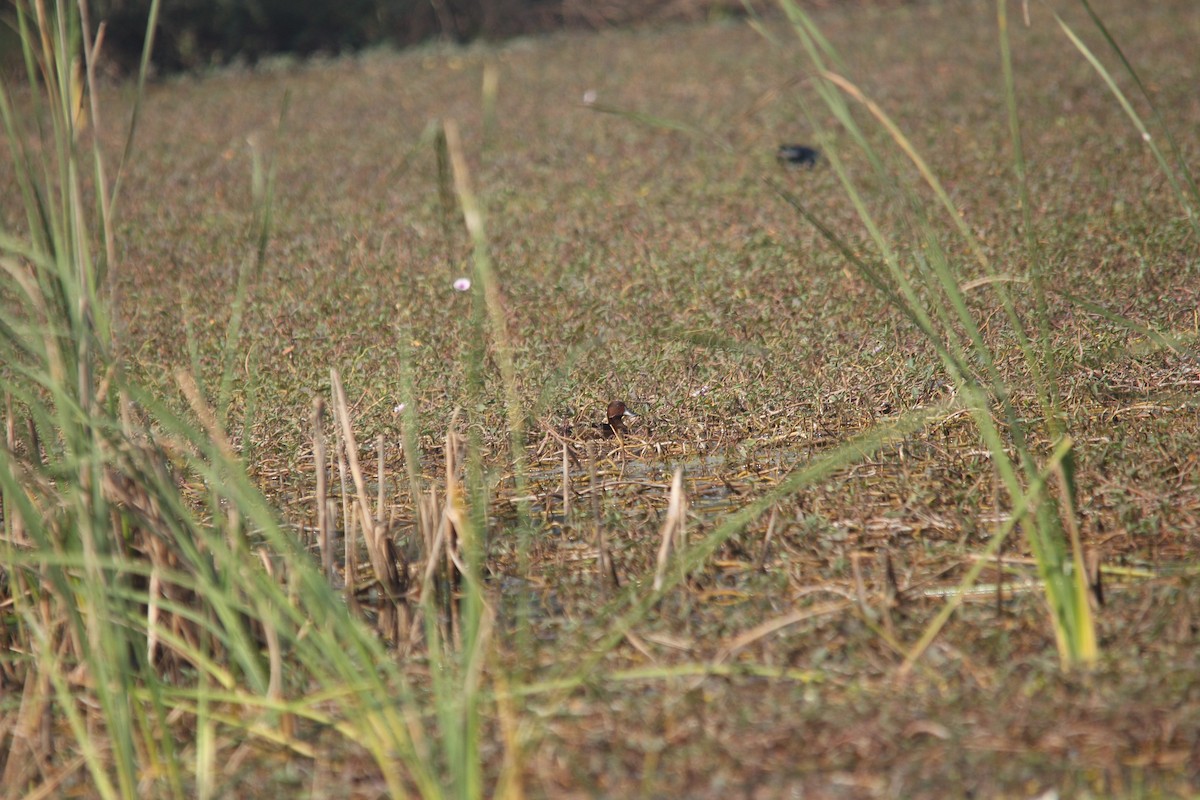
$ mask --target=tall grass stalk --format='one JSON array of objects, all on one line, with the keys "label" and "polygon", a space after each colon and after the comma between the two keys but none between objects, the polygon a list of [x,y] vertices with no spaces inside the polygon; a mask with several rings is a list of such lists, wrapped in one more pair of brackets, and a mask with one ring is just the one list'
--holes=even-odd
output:
[{"label": "tall grass stalk", "polygon": [[[836,137],[801,96],[801,105],[876,249],[876,258],[863,256],[792,193],[773,181],[771,185],[847,259],[873,287],[928,339],[956,390],[958,402],[968,409],[1009,498],[1009,505],[1037,562],[1062,663],[1066,666],[1090,663],[1097,655],[1093,622],[1088,602],[1082,548],[1076,536],[1072,441],[1067,435],[1052,347],[1044,267],[1033,231],[1032,218],[1004,9],[999,12],[1006,103],[1014,146],[1014,166],[1021,194],[1029,275],[998,272],[928,163],[892,118],[843,74],[847,71],[835,48],[793,2],[781,2],[817,75],[812,85],[821,101],[891,195],[907,211],[918,246],[905,253],[878,221],[834,145]],[[993,292],[1015,342],[1042,422],[1030,427],[1000,366],[1008,354],[992,349],[968,299],[968,291],[985,286]],[[932,196],[930,204],[915,187],[898,178],[855,115],[850,101],[867,110],[869,119],[886,134]],[[684,133],[728,149],[728,145],[689,123],[594,104],[593,110]],[[933,213],[940,208],[952,233],[986,277],[970,282],[961,277]],[[1033,286],[1033,311],[1022,311],[1008,286],[1014,283]],[[1047,466],[1058,483],[1058,494],[1040,491]],[[1039,461],[1039,435],[1044,435],[1055,454],[1048,462]],[[647,609],[646,600],[632,606],[626,618],[631,622]],[[1105,315],[1136,331],[1147,329],[1108,311]],[[1170,338],[1150,331],[1155,342],[1173,347]],[[824,467],[823,461],[797,473]],[[693,551],[702,560],[706,548]],[[756,26],[774,42],[769,30]]]},{"label": "tall grass stalk", "polygon": [[500,368],[505,407],[519,506],[523,519],[528,513],[526,497],[528,474],[525,446],[525,416],[522,407],[513,355],[514,349],[511,341],[500,293],[500,285],[491,259],[482,209],[472,187],[466,157],[457,126],[453,121],[445,121],[445,137],[456,191],[466,227],[472,243],[474,271],[481,288],[495,350],[495,356]]},{"label": "tall grass stalk", "polygon": [[[1088,0],[1079,0],[1094,26],[1119,60],[1122,70],[1134,83],[1146,104],[1158,133],[1153,132],[1119,86],[1115,77],[1098,56],[1057,12],[1052,12],[1057,23],[1064,34],[1089,63],[1120,105],[1155,158],[1186,216],[1196,237],[1200,237],[1200,188],[1170,128],[1166,125],[1150,92],[1116,40]],[[1167,141],[1172,157],[1170,161],[1158,144],[1159,134]]]},{"label": "tall grass stalk", "polygon": [[[520,796],[520,755],[523,730],[516,721],[520,716],[498,660],[494,637],[495,613],[486,603],[483,582],[483,565],[487,550],[489,492],[484,469],[482,439],[478,425],[471,424],[465,442],[451,423],[445,446],[445,506],[438,540],[443,530],[455,540],[446,543],[462,586],[452,601],[451,618],[461,620],[461,628],[446,637],[428,586],[422,586],[427,651],[432,667],[432,707],[438,721],[439,743],[446,767],[448,796],[470,800],[484,796],[482,729],[488,699],[482,675],[487,664],[508,697],[501,711],[506,731],[506,762],[497,791],[506,796]],[[528,497],[525,422],[511,340],[501,298],[501,285],[491,260],[483,212],[473,188],[462,139],[454,121],[444,121],[437,142],[440,187],[444,209],[453,189],[472,247],[473,319],[470,327],[472,340],[465,354],[470,413],[491,401],[487,394],[486,365],[490,352],[498,363],[517,498]],[[523,576],[528,574],[531,522],[527,499],[518,501],[518,568]],[[531,653],[527,609],[521,610],[513,648],[520,654]],[[494,98],[495,84],[485,79],[485,106]],[[414,453],[409,464],[410,483],[414,483],[418,465]],[[406,427],[415,429],[415,418],[406,416]],[[406,429],[406,448],[416,438]],[[436,553],[426,553],[426,559],[437,558]],[[466,463],[457,463],[461,453]]]},{"label": "tall grass stalk", "polygon": [[[1037,427],[1031,427],[1017,407],[1013,384],[1004,378],[999,365],[1005,355],[988,342],[967,298],[967,285],[942,238],[954,236],[987,277],[978,284],[990,288],[1006,320],[1040,412],[1042,433],[1053,444],[1066,444],[1068,451],[1059,457],[1065,466],[1071,463],[1050,340],[1043,267],[1036,245],[1020,131],[1004,0],[998,0],[998,24],[1005,98],[1014,149],[1014,169],[1022,202],[1029,274],[1024,276],[998,273],[930,166],[891,117],[843,73],[836,51],[792,0],[781,1],[813,70],[815,92],[840,129],[865,155],[882,186],[889,187],[893,200],[907,210],[918,248],[903,253],[878,223],[837,149],[838,135],[821,123],[821,117],[801,98],[801,107],[827,150],[830,161],[875,246],[882,269],[866,258],[851,258],[853,265],[928,337],[990,453],[1014,514],[1019,507],[1021,528],[1038,566],[1063,667],[1090,664],[1097,656],[1094,626],[1085,591],[1079,591],[1085,574],[1081,552],[1069,546],[1063,517],[1076,513],[1073,482],[1063,481],[1061,504],[1049,495],[1030,505],[1023,498],[1042,472]],[[887,136],[932,198],[932,203],[892,169],[855,114],[855,107],[867,110],[867,119]],[[1008,286],[1017,280],[1033,287],[1033,309],[1020,309]],[[849,250],[831,230],[821,229],[844,253]],[[811,218],[801,202],[789,195],[787,199]],[[946,223],[939,225],[932,213],[939,208]]]},{"label": "tall grass stalk", "polygon": [[[4,494],[6,528],[26,541],[43,552],[74,555],[73,573],[61,564],[44,564],[36,573],[9,577],[10,585],[26,584],[31,592],[13,606],[21,615],[30,649],[49,659],[49,672],[60,708],[71,705],[71,688],[61,661],[79,658],[89,663],[95,702],[113,731],[106,765],[91,747],[84,751],[102,796],[132,796],[136,787],[137,719],[124,699],[131,688],[129,672],[121,667],[133,645],[125,628],[107,623],[124,616],[125,602],[108,590],[115,578],[111,562],[121,543],[110,536],[110,500],[105,491],[106,412],[114,407],[106,358],[111,343],[108,310],[100,298],[105,256],[96,257],[83,184],[89,161],[83,139],[87,116],[82,105],[87,80],[76,54],[81,51],[89,72],[96,56],[92,39],[83,35],[79,16],[71,6],[17,3],[17,17],[30,87],[28,98],[13,99],[6,85],[0,93],[0,111],[26,212],[27,242],[5,232],[0,237],[3,269],[10,281],[9,303],[17,297],[30,313],[5,313],[11,325],[4,330],[5,378],[17,408],[27,412],[32,434],[23,447],[30,459],[18,465],[6,451],[0,473]],[[90,159],[97,179],[102,238],[111,233],[108,198],[98,147]],[[43,593],[74,601],[65,616],[38,614],[34,597]],[[29,140],[13,102],[29,102],[45,150]],[[78,713],[69,715],[76,737],[87,733]],[[58,657],[63,628],[70,641],[69,655]],[[43,491],[28,491],[32,481]]]},{"label": "tall grass stalk", "polygon": [[[375,757],[391,796],[443,797],[447,764],[430,747],[438,728],[375,635],[353,616],[323,572],[247,477],[239,450],[227,434],[235,360],[225,357],[213,407],[197,373],[183,370],[175,378],[188,410],[180,414],[163,397],[125,378],[120,348],[113,346],[114,292],[103,287],[115,274],[112,217],[122,169],[109,178],[99,145],[100,102],[94,83],[96,51],[75,3],[17,3],[28,81],[19,92],[0,85],[0,116],[26,217],[23,231],[0,230],[0,320],[0,367],[5,393],[6,433],[0,452],[0,498],[4,528],[0,545],[1,651],[25,687],[21,699],[22,736],[0,738],[5,796],[52,794],[57,771],[77,756],[95,794],[107,798],[217,796],[223,792],[227,751],[258,740],[311,758],[308,734],[326,728]],[[255,268],[263,265],[270,228],[270,167],[256,167]],[[237,344],[240,318],[234,313],[226,339],[226,356]],[[252,283],[244,269],[235,305],[243,306]],[[471,680],[480,676],[476,647],[469,660]],[[86,68],[76,68],[72,55],[82,50]],[[481,795],[472,780],[460,794]]]}]

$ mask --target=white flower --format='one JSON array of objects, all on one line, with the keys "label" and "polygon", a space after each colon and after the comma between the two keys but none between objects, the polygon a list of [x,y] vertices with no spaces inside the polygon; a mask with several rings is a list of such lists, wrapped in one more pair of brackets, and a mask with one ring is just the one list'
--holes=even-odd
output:
[{"label": "white flower", "polygon": [[453,283],[453,288],[459,292],[467,292],[471,287],[471,282],[469,278],[464,277],[456,279]]},{"label": "white flower", "polygon": [[594,104],[597,100],[597,92],[593,89],[587,89],[583,95],[583,104],[589,106]]},{"label": "white flower", "polygon": [[399,403],[392,410],[394,415],[402,414],[406,407],[406,403]]}]

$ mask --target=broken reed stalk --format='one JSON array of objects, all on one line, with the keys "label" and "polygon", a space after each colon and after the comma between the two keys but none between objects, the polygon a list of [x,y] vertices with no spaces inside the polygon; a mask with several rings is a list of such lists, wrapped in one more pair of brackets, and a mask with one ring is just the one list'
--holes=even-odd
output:
[{"label": "broken reed stalk", "polygon": [[50,713],[52,690],[49,670],[28,669],[26,673],[20,704],[11,728],[11,742],[7,755],[7,763],[0,779],[5,787],[20,787],[27,781],[29,775],[47,761],[52,748],[50,725]]},{"label": "broken reed stalk", "polygon": [[377,543],[381,550],[380,561],[385,569],[379,579],[388,582],[383,591],[390,602],[386,603],[380,618],[380,627],[388,641],[397,642],[407,639],[411,623],[411,615],[407,603],[408,577],[408,558],[398,550],[391,531],[394,514],[384,523],[386,475],[384,437],[381,433],[376,439],[377,457],[377,489],[376,518],[379,529]]},{"label": "broken reed stalk", "polygon": [[[20,514],[3,502],[4,497],[0,496],[0,513],[3,517],[7,535],[7,541],[13,544],[25,544],[26,540],[23,520]],[[5,405],[6,421],[5,432],[7,449],[10,454],[16,452],[16,425],[12,402],[12,394],[5,392]],[[33,440],[33,447],[36,447],[36,440]],[[36,456],[36,450],[30,454]]]},{"label": "broken reed stalk", "polygon": [[874,621],[876,616],[868,601],[865,583],[863,577],[860,563],[863,555],[861,551],[856,550],[850,553],[850,562],[856,597],[860,611],[867,620]]},{"label": "broken reed stalk", "polygon": [[[466,530],[464,511],[459,500],[454,500],[455,495],[461,498],[461,490],[453,480],[448,488],[445,504],[439,508],[435,487],[431,487],[423,497],[420,513],[428,530],[433,531],[432,540],[428,541],[418,605],[426,614],[430,613],[430,604],[435,605],[434,614],[440,608],[450,627],[445,638],[461,646],[461,617],[456,595],[467,568],[460,555],[463,544],[460,532]],[[414,643],[419,627],[414,625],[410,637],[410,645]],[[453,470],[453,456],[449,465]]]},{"label": "broken reed stalk", "polygon": [[374,553],[376,549],[376,526],[367,497],[366,485],[358,459],[357,446],[344,390],[338,371],[332,368],[331,378],[334,414],[338,422],[350,473],[355,485],[358,510],[369,555],[374,563]]},{"label": "broken reed stalk", "polygon": [[[357,446],[344,389],[338,371],[331,369],[334,415],[338,421],[345,458],[351,476],[354,482],[356,502],[363,530],[363,536],[372,570],[384,600],[381,609],[379,628],[387,638],[393,638],[404,618],[400,608],[406,601],[407,567],[402,561],[382,521],[372,516],[365,480],[358,460]],[[355,544],[347,531],[346,548],[348,556]],[[382,510],[382,497],[379,504]]]},{"label": "broken reed stalk", "polygon": [[421,500],[421,517],[425,519],[427,528],[432,534],[430,540],[425,543],[425,563],[418,605],[424,607],[433,588],[438,564],[442,556],[441,551],[445,541],[448,523],[445,513],[439,511],[435,487],[430,487]]},{"label": "broken reed stalk", "polygon": [[[269,678],[267,692],[267,697],[277,701],[283,699],[282,653],[279,634],[275,624],[273,616],[262,615],[259,620],[267,646],[269,669]],[[278,579],[267,548],[259,547],[257,552],[265,573],[274,580]]]},{"label": "broken reed stalk", "polygon": [[437,546],[437,538],[441,515],[437,500],[436,487],[430,487],[418,495],[418,506],[423,553],[426,559],[430,560],[434,558],[434,552]]},{"label": "broken reed stalk", "polygon": [[667,513],[660,534],[661,539],[652,591],[658,592],[662,589],[672,548],[678,551],[682,559],[685,538],[687,505],[682,482],[682,468],[676,468],[670,490]]},{"label": "broken reed stalk", "polygon": [[587,446],[587,452],[589,475],[589,493],[593,515],[597,556],[597,574],[601,581],[608,579],[614,589],[620,589],[620,582],[608,546],[601,514],[599,492],[596,467],[597,453],[593,443],[589,442]]},{"label": "broken reed stalk", "polygon": [[[448,426],[444,449],[445,503],[439,504],[436,486],[416,495],[414,514],[424,553],[424,567],[421,571],[421,581],[417,607],[428,614],[433,605],[435,617],[441,611],[449,622],[447,639],[461,645],[462,619],[456,595],[467,570],[464,554],[469,553],[472,545],[468,538],[473,533],[465,510],[460,472],[459,453],[462,446],[461,436],[456,432],[455,417]],[[406,617],[405,622],[408,626],[407,647],[413,647],[422,628]]]},{"label": "broken reed stalk", "polygon": [[337,441],[338,466],[342,504],[345,587],[345,595],[348,606],[353,609],[358,608],[355,591],[357,583],[357,549],[354,544],[355,540],[355,519],[350,506],[350,495],[348,483],[345,443],[339,434]]},{"label": "broken reed stalk", "polygon": [[601,516],[596,466],[597,455],[594,443],[588,441],[587,446],[587,453],[589,476],[589,497],[595,525],[599,528],[601,521]]},{"label": "broken reed stalk", "polygon": [[[416,605],[417,613],[426,613],[430,600],[430,593],[434,587],[436,571],[440,556],[440,550],[444,537],[444,528],[438,520],[444,521],[444,516],[439,513],[435,487],[430,487],[427,491],[420,494],[417,499],[416,515],[419,521],[419,527],[423,537],[424,567],[421,571],[421,580],[419,596]],[[405,649],[409,650],[416,646],[419,635],[425,626],[415,624],[411,621]]]},{"label": "broken reed stalk", "polygon": [[378,434],[376,439],[377,459],[377,498],[375,519],[382,525],[384,518],[385,492],[386,479],[385,474],[384,438],[382,434]]},{"label": "broken reed stalk", "polygon": [[570,512],[570,494],[571,484],[569,476],[569,446],[564,439],[561,444],[562,446],[562,489],[563,501],[562,514],[564,527],[566,525]]},{"label": "broken reed stalk", "polygon": [[456,430],[457,414],[447,429],[444,450],[446,500],[443,514],[447,524],[444,543],[446,559],[445,575],[446,597],[450,613],[451,628],[457,646],[461,647],[462,620],[459,605],[454,599],[468,570],[463,555],[477,553],[476,542],[466,541],[465,537],[474,534],[465,510],[464,493],[460,472],[459,453],[463,442]]},{"label": "broken reed stalk", "polygon": [[324,399],[318,396],[314,399],[311,419],[313,431],[313,446],[316,481],[317,525],[319,547],[323,572],[328,580],[332,581],[334,574],[334,561],[330,538],[330,527],[328,503],[328,467],[326,442],[323,428],[325,409]]},{"label": "broken reed stalk", "polygon": [[763,542],[756,568],[760,572],[765,572],[765,566],[769,553],[771,543],[774,535],[777,518],[778,506],[773,506],[768,520],[767,529]]}]

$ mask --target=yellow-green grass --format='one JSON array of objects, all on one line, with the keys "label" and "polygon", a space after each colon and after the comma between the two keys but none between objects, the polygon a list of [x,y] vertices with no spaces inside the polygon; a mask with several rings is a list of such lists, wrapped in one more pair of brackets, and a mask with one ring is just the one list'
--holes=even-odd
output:
[{"label": "yellow-green grass", "polygon": [[[273,152],[277,169],[272,244],[246,313],[231,429],[239,432],[250,386],[255,408],[243,450],[249,471],[296,529],[314,523],[311,398],[329,395],[329,369],[342,373],[360,444],[384,435],[390,512],[402,533],[413,519],[396,405],[407,398],[402,360],[410,357],[425,472],[435,480],[446,426],[463,403],[462,426],[480,436],[494,500],[485,573],[500,620],[498,661],[531,685],[518,713],[538,728],[519,763],[530,796],[727,796],[729,786],[814,796],[1031,795],[1054,786],[1065,794],[1172,796],[1195,786],[1200,710],[1195,693],[1200,474],[1196,389],[1197,244],[1158,168],[1123,113],[1044,10],[1033,5],[1031,29],[1014,20],[1013,46],[1037,234],[1054,290],[1083,296],[1180,338],[1183,354],[1153,350],[1118,326],[1056,301],[1050,309],[1068,427],[1075,438],[1083,540],[1106,566],[1170,567],[1163,576],[1106,579],[1099,666],[1091,674],[1061,676],[1038,593],[997,592],[965,606],[901,688],[893,683],[904,652],[943,603],[924,590],[955,584],[1003,516],[1003,494],[966,416],[947,409],[926,430],[785,498],[734,536],[602,661],[568,701],[541,683],[613,630],[590,547],[599,523],[623,584],[651,581],[673,467],[684,465],[696,542],[805,461],[905,411],[949,400],[936,354],[762,179],[781,182],[842,236],[869,253],[866,237],[830,169],[786,171],[774,162],[775,145],[810,137],[794,99],[811,78],[785,25],[770,23],[780,50],[741,23],[529,39],[493,47],[386,52],[286,69],[164,81],[151,87],[118,214],[120,317],[133,373],[173,395],[172,371],[189,362],[188,329],[202,374],[214,384],[239,268],[256,250],[251,152]],[[991,4],[952,3],[823,13],[815,17],[869,95],[896,118],[931,162],[995,264],[1021,266],[1023,248]],[[554,509],[560,449],[544,428],[599,421],[608,399],[626,399],[639,416],[623,454],[598,465],[604,499],[578,498],[568,521],[536,516],[528,576],[518,573],[505,389],[497,359],[486,360],[483,391],[472,387],[466,364],[478,340],[471,298],[450,285],[474,270],[454,191],[439,174],[432,120],[456,122],[486,223],[531,450],[536,511]],[[1099,6],[1188,153],[1197,150],[1197,11],[1181,0],[1144,9],[1113,2]],[[290,762],[293,780],[320,796],[369,795],[380,783],[353,784],[342,768],[373,769],[341,741],[330,738],[315,762],[253,746],[223,776],[234,794]],[[759,624],[812,606],[824,611],[748,641],[707,681],[694,674]],[[675,119],[712,135],[709,141],[585,108],[588,89],[604,107]],[[485,721],[484,774],[494,781],[504,752],[498,711]],[[1015,538],[1005,551],[1008,587],[1035,575]],[[485,116],[482,87],[486,68],[499,74],[494,114]],[[1017,406],[1038,414],[1031,386],[1013,385]],[[120,86],[102,90],[115,119],[128,91]],[[886,612],[888,553],[901,596]],[[507,639],[522,607],[533,636]],[[984,328],[998,350],[1016,359],[998,328]],[[898,231],[902,210],[877,208]],[[969,294],[986,318],[990,294]],[[285,91],[291,108],[276,133]]]}]

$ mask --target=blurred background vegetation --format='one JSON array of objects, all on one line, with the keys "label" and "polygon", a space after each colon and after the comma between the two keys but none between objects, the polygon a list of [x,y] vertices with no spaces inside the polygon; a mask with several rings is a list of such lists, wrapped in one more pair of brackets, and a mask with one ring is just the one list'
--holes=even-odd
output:
[{"label": "blurred background vegetation", "polygon": [[[405,46],[433,39],[466,42],[478,39],[495,39],[567,28],[601,28],[634,24],[700,19],[746,13],[742,0],[516,0],[177,0],[163,4],[152,62],[159,74],[202,69],[238,61],[252,63],[274,54],[314,55],[344,53],[375,45]],[[96,0],[90,5],[93,22],[107,22],[104,51],[107,63],[122,72],[134,69],[140,57],[151,0]],[[19,51],[7,18],[0,36],[0,59],[9,64]]]},{"label": "blurred background vegetation", "polygon": [[[463,43],[479,39],[491,40],[563,29],[599,29],[739,15],[747,13],[744,0],[454,0],[175,0],[163,4],[153,56],[154,67],[159,74],[197,70],[238,62],[251,63],[275,54],[313,55],[345,53],[376,45],[401,47],[436,39]],[[95,0],[90,5],[93,24],[106,23],[104,58],[107,67],[121,73],[134,70],[140,57],[150,0]],[[9,6],[0,29],[0,61],[11,65],[20,50],[11,26]],[[879,0],[810,0],[805,6],[835,5],[850,2],[885,4]],[[749,5],[759,11],[774,7],[762,0],[750,0]],[[884,0],[894,5],[904,0]]]}]

